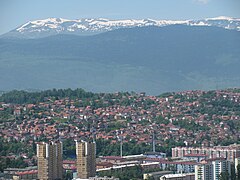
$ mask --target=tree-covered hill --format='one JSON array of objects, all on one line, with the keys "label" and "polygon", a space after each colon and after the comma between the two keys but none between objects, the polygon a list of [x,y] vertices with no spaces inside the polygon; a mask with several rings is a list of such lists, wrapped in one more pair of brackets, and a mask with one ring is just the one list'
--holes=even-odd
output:
[{"label": "tree-covered hill", "polygon": [[239,87],[240,47],[240,33],[237,31],[213,27],[194,27],[179,25],[174,25],[160,28],[156,27],[130,28],[117,30],[92,36],[57,35],[46,38],[34,39],[14,39],[0,38],[0,71],[1,75],[0,82],[2,90],[21,89],[32,89],[71,88],[82,87],[90,91],[99,92],[132,91],[144,91],[150,94],[159,94],[163,92],[187,90],[188,89],[209,89],[233,87]]}]

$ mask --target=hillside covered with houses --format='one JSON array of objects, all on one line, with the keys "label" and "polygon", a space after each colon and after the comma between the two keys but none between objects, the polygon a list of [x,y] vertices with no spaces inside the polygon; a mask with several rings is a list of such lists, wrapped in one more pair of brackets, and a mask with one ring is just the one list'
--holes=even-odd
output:
[{"label": "hillside covered with houses", "polygon": [[119,155],[119,141],[123,140],[123,155],[143,153],[152,149],[153,136],[155,142],[157,151],[165,152],[169,157],[171,154],[171,148],[176,146],[209,147],[220,145],[227,145],[240,142],[240,89],[232,89],[208,91],[189,91],[169,93],[165,93],[159,96],[151,96],[144,93],[125,92],[109,93],[95,93],[87,92],[81,89],[72,90],[70,89],[55,89],[39,92],[12,91],[4,94],[0,97],[0,161],[2,169],[9,167],[12,163],[16,167],[18,161],[20,166],[36,165],[36,151],[35,142],[46,141],[60,139],[65,144],[64,154],[66,159],[71,159],[75,152],[73,139],[92,139],[97,141],[97,156],[102,155]]}]

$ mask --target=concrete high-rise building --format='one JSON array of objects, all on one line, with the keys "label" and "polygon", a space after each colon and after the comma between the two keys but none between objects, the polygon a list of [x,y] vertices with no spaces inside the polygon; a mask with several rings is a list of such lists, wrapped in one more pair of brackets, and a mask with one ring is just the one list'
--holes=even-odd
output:
[{"label": "concrete high-rise building", "polygon": [[231,163],[228,161],[224,159],[219,159],[212,161],[213,167],[213,176],[215,180],[219,180],[220,179],[220,175],[222,172],[227,173],[228,173],[230,177],[231,173]]},{"label": "concrete high-rise building", "polygon": [[62,163],[62,151],[63,153],[62,147],[62,143],[59,141],[55,141],[57,142],[43,143],[45,142],[39,143],[37,144],[37,148],[38,168],[38,179],[43,180],[53,180],[62,179],[63,174]]},{"label": "concrete high-rise building", "polygon": [[196,165],[195,168],[195,180],[213,180],[213,165],[210,163],[206,163],[204,164]]},{"label": "concrete high-rise building", "polygon": [[85,179],[91,177],[95,177],[96,173],[96,146],[95,142],[88,142],[82,141],[80,142],[76,141],[76,146],[77,164],[77,176],[80,178]]},{"label": "concrete high-rise building", "polygon": [[201,164],[195,166],[195,180],[219,180],[220,178],[220,174],[223,173],[228,173],[230,177],[231,173],[231,165],[230,161],[226,160],[223,158],[217,158],[215,159],[210,159],[202,161]]},{"label": "concrete high-rise building", "polygon": [[37,151],[38,167],[38,179],[43,180],[48,179],[48,158],[47,160],[48,154],[48,144],[47,144],[43,142],[44,143],[38,143],[37,146]]}]

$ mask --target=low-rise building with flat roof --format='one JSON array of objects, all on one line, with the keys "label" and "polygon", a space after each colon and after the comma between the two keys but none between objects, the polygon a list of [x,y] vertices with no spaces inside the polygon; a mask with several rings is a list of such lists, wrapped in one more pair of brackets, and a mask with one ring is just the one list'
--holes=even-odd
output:
[{"label": "low-rise building with flat roof", "polygon": [[195,180],[195,174],[193,173],[189,173],[187,174],[169,174],[163,175],[161,178],[160,176],[160,180]]},{"label": "low-rise building with flat roof", "polygon": [[150,178],[154,178],[155,180],[159,180],[160,177],[166,174],[170,174],[174,172],[171,171],[159,171],[155,172],[147,173],[143,174],[143,178],[144,180],[148,180]]}]

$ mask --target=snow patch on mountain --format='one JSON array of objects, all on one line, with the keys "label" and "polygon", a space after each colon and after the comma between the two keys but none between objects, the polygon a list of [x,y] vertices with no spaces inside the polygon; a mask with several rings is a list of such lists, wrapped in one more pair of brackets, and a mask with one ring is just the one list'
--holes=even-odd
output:
[{"label": "snow patch on mountain", "polygon": [[206,20],[220,20],[233,21],[240,21],[240,19],[231,17],[224,16],[220,16],[218,17],[210,18],[206,18]]}]

